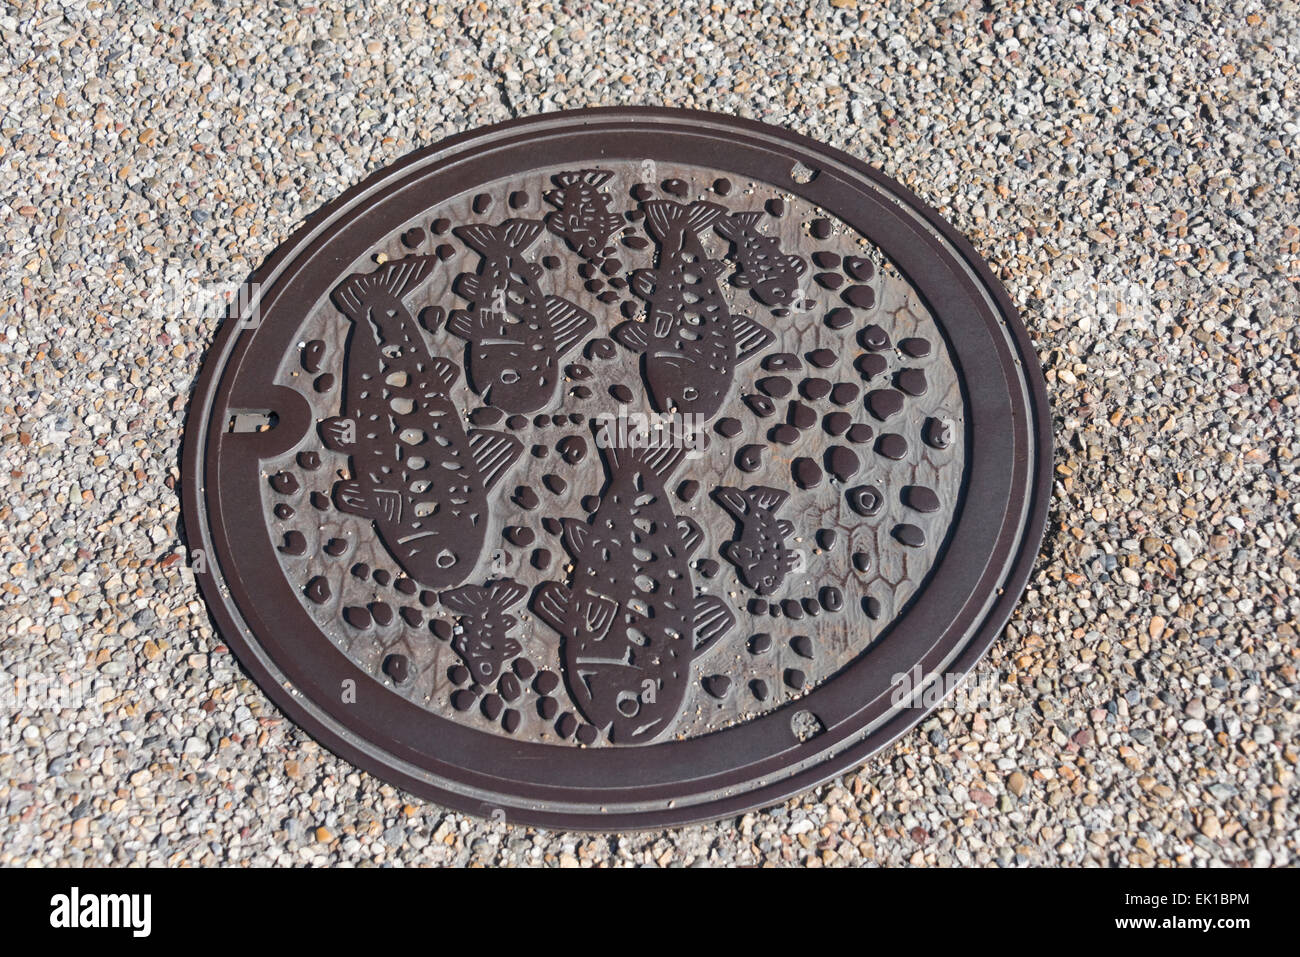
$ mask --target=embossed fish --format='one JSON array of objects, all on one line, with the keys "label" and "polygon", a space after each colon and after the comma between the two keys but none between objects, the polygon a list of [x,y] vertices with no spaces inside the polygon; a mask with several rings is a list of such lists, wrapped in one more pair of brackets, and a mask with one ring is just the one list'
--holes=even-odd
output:
[{"label": "embossed fish", "polygon": [[517,622],[517,618],[505,612],[527,594],[527,587],[508,579],[489,583],[486,587],[470,584],[440,594],[440,601],[460,617],[451,641],[452,648],[470,671],[474,681],[486,686],[500,677],[505,666],[522,652],[520,641],[507,635]]},{"label": "embossed fish", "polygon": [[532,412],[552,402],[559,381],[560,359],[595,327],[595,317],[570,301],[543,292],[538,282],[543,270],[540,264],[528,261],[524,255],[545,230],[542,221],[513,219],[499,225],[473,224],[455,228],[454,233],[483,257],[478,274],[463,274],[456,279],[455,291],[473,304],[470,310],[454,310],[448,318],[446,330],[469,342],[467,371],[471,387],[486,402],[514,414]]},{"label": "embossed fish", "polygon": [[792,302],[798,287],[798,279],[808,268],[807,262],[799,255],[781,251],[778,239],[757,232],[756,227],[764,214],[760,210],[735,213],[717,222],[714,227],[716,232],[733,243],[734,253],[739,269],[731,281],[737,287],[750,289],[758,300],[768,306],[785,306]]},{"label": "embossed fish", "polygon": [[718,503],[741,525],[739,538],[722,545],[721,554],[736,566],[745,584],[761,596],[770,594],[780,588],[787,574],[799,562],[799,555],[785,547],[784,541],[793,531],[793,524],[787,520],[776,518],[775,514],[790,496],[788,492],[764,486],[756,486],[745,490],[724,486],[716,489],[713,494]]},{"label": "embossed fish", "polygon": [[557,211],[549,213],[545,219],[548,230],[565,240],[572,250],[586,259],[598,261],[603,259],[612,236],[626,225],[623,217],[610,211],[612,197],[598,188],[612,177],[613,172],[597,169],[585,169],[576,171],[565,171],[552,176],[552,180],[558,188],[544,193],[545,200],[558,207]]},{"label": "embossed fish", "polygon": [[673,512],[663,483],[684,457],[686,449],[652,442],[642,447],[613,447],[614,438],[608,430],[597,441],[604,448],[609,479],[591,520],[564,519],[561,539],[574,560],[571,585],[544,581],[534,593],[533,606],[537,616],[561,634],[565,679],[571,698],[588,721],[619,744],[646,743],[672,729],[690,680],[692,662],[736,624],[732,612],[717,596],[695,596],[688,563],[703,538],[698,524]]},{"label": "embossed fish", "polygon": [[456,584],[475,567],[489,525],[487,494],[522,452],[522,445],[509,434],[484,430],[464,431],[460,410],[450,396],[460,371],[452,360],[431,354],[402,298],[426,278],[438,260],[427,256],[411,256],[382,265],[372,273],[350,275],[330,294],[334,304],[351,322],[346,351],[343,414],[323,420],[319,428],[326,447],[349,455],[352,478],[334,484],[333,499],[339,510],[371,520],[383,544],[410,577],[432,588]]},{"label": "embossed fish", "polygon": [[701,201],[686,206],[666,199],[644,203],[647,228],[659,247],[658,268],[633,272],[631,288],[650,303],[645,322],[630,321],[618,325],[611,334],[624,346],[643,355],[643,375],[657,410],[713,416],[731,392],[735,368],[775,339],[772,332],[745,316],[731,314],[715,279],[727,268],[723,261],[709,259],[698,235],[726,214],[724,207]]}]

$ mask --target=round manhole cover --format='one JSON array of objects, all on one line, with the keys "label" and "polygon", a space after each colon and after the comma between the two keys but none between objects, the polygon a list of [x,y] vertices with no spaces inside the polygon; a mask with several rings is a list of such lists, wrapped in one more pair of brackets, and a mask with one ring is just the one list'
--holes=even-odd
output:
[{"label": "round manhole cover", "polygon": [[552,826],[631,829],[719,817],[783,798],[855,765],[919,719],[928,700],[915,685],[966,673],[996,635],[1025,584],[1046,518],[1050,454],[1045,391],[1033,350],[1007,296],[969,245],[905,189],[851,157],[780,129],[700,112],[619,109],[545,115],[453,138],[382,171],[319,212],[256,273],[209,354],[189,418],[184,466],[185,514],[193,567],[223,635],[277,705],[334,751],[407,790],[486,816]]}]

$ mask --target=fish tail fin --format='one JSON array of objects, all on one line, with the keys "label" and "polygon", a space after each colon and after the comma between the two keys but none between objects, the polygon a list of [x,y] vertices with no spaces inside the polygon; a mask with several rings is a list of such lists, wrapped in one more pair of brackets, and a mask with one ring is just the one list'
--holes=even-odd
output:
[{"label": "fish tail fin", "polygon": [[761,212],[747,212],[738,212],[722,218],[715,224],[714,228],[717,233],[727,239],[737,241],[747,232],[755,227],[762,216]]},{"label": "fish tail fin", "polygon": [[663,482],[678,466],[688,451],[684,443],[673,443],[669,434],[661,432],[649,434],[643,442],[635,435],[627,435],[627,445],[618,445],[617,432],[606,425],[598,436],[598,443],[605,451],[605,456],[611,471],[632,470],[653,474]]},{"label": "fish tail fin", "polygon": [[472,343],[489,336],[491,327],[500,323],[493,323],[493,313],[475,308],[474,310],[453,310],[449,316],[445,327],[447,331],[456,336]]},{"label": "fish tail fin", "polygon": [[735,626],[736,620],[733,612],[719,597],[712,595],[702,595],[695,599],[693,607],[694,641],[694,653],[697,657],[708,649]]},{"label": "fish tail fin", "polygon": [[680,516],[677,520],[677,526],[682,538],[682,543],[685,550],[685,556],[689,558],[699,547],[703,540],[703,530],[697,522],[688,517]]},{"label": "fish tail fin", "polygon": [[775,512],[786,502],[790,494],[786,491],[764,486],[756,486],[746,490],[745,494],[755,509],[771,512]]},{"label": "fish tail fin", "polygon": [[545,302],[545,316],[553,337],[554,347],[556,354],[562,356],[569,351],[576,342],[587,335],[595,326],[595,320],[592,315],[572,302],[557,296],[547,296]]},{"label": "fish tail fin", "polygon": [[582,181],[591,186],[597,187],[602,185],[610,179],[613,175],[612,171],[597,169],[592,168],[580,171]]},{"label": "fish tail fin", "polygon": [[484,223],[467,224],[453,229],[453,233],[475,251],[484,256],[497,251],[504,245],[511,252],[518,254],[525,252],[541,235],[545,227],[543,222],[539,220],[510,219],[496,226]]},{"label": "fish tail fin", "polygon": [[480,429],[469,430],[468,437],[471,456],[477,464],[485,490],[490,490],[502,477],[523,451],[523,446],[517,439],[507,433]]},{"label": "fish tail fin", "polygon": [[383,264],[373,272],[352,274],[333,290],[330,298],[340,310],[349,315],[358,313],[368,295],[380,290],[400,299],[427,278],[439,260],[434,256],[409,256]]},{"label": "fish tail fin", "polygon": [[459,615],[469,616],[479,613],[487,607],[489,594],[488,589],[474,584],[466,584],[454,589],[445,591],[439,593],[439,599],[442,604]]},{"label": "fish tail fin", "polygon": [[741,520],[749,513],[751,505],[751,497],[739,488],[723,486],[714,490],[713,497],[724,509],[736,519]]},{"label": "fish tail fin", "polygon": [[647,228],[655,239],[662,242],[667,235],[684,223],[687,217],[687,207],[670,200],[652,200],[643,204]]},{"label": "fish tail fin", "polygon": [[556,581],[544,581],[534,591],[532,602],[533,611],[543,622],[562,635],[567,635],[570,629],[567,623],[569,606],[573,598],[573,592],[566,586]]},{"label": "fish tail fin", "polygon": [[527,587],[512,579],[503,579],[492,582],[488,585],[488,595],[491,605],[499,611],[503,612],[521,600],[527,593]]},{"label": "fish tail fin", "polygon": [[720,205],[704,201],[696,201],[687,208],[687,220],[686,225],[691,229],[697,231],[703,231],[713,226],[720,220],[727,216],[727,209]]},{"label": "fish tail fin", "polygon": [[733,315],[731,319],[736,349],[736,357],[738,362],[746,360],[776,339],[772,331],[760,325],[751,318],[743,315]]}]

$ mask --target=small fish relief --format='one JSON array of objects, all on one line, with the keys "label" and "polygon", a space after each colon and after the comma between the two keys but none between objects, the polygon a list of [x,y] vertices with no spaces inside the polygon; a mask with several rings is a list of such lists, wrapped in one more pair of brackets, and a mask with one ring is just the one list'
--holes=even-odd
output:
[{"label": "small fish relief", "polygon": [[440,602],[459,617],[450,644],[469,670],[475,682],[487,686],[499,679],[505,667],[523,651],[520,642],[507,633],[517,624],[517,619],[506,611],[527,595],[527,589],[518,582],[508,579],[492,582],[484,586],[469,584],[439,594]]},{"label": "small fish relief", "polygon": [[758,301],[770,307],[787,306],[792,302],[799,287],[799,278],[808,268],[807,262],[800,256],[782,251],[777,238],[764,235],[757,231],[757,226],[764,215],[760,210],[734,213],[717,221],[714,226],[715,232],[732,243],[732,254],[739,268],[730,281],[739,288],[748,289]]},{"label": "small fish relief", "polygon": [[467,372],[471,387],[484,402],[512,413],[529,413],[553,402],[560,378],[561,359],[596,327],[593,315],[566,299],[544,293],[539,283],[544,267],[527,259],[526,252],[537,242],[545,228],[541,221],[512,219],[498,225],[474,224],[458,227],[452,232],[483,258],[477,274],[461,273],[453,289],[472,304],[469,310],[453,310],[447,321],[446,330],[469,342]]},{"label": "small fish relief", "polygon": [[558,188],[544,192],[544,199],[559,208],[545,217],[546,226],[552,233],[564,239],[571,249],[581,257],[599,265],[611,252],[610,239],[627,224],[622,216],[611,211],[612,196],[598,188],[613,176],[613,172],[597,169],[585,169],[554,174],[551,179]]},{"label": "small fish relief", "polygon": [[784,541],[792,534],[794,527],[790,521],[776,517],[776,513],[790,496],[788,492],[764,486],[756,486],[744,490],[726,486],[715,489],[713,497],[739,524],[739,538],[724,544],[720,553],[736,567],[744,584],[760,596],[770,595],[781,587],[787,574],[797,566],[801,557],[797,551],[786,548]]},{"label": "small fish relief", "polygon": [[318,429],[327,448],[348,455],[351,477],[335,484],[332,497],[338,510],[370,520],[384,545],[409,577],[433,589],[462,582],[477,563],[489,525],[488,493],[522,453],[522,444],[509,434],[481,429],[464,430],[460,409],[451,394],[460,370],[450,359],[432,354],[402,299],[428,277],[438,260],[431,256],[411,256],[382,265],[372,273],[350,275],[330,294],[334,304],[351,323],[346,349],[343,414],[322,420]]}]

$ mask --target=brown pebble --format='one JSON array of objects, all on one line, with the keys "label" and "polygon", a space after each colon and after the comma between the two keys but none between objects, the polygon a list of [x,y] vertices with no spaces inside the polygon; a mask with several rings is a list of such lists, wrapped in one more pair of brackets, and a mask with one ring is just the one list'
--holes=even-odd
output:
[{"label": "brown pebble", "polygon": [[775,353],[768,356],[763,360],[763,368],[769,371],[780,371],[785,372],[798,370],[803,367],[800,359],[794,353]]},{"label": "brown pebble", "polygon": [[804,616],[804,610],[802,605],[798,600],[791,598],[786,598],[780,604],[780,608],[783,615],[792,620],[801,620]]},{"label": "brown pebble", "polygon": [[893,530],[894,537],[901,543],[910,547],[922,547],[925,543],[925,536],[923,530],[915,525],[904,523],[896,526]]},{"label": "brown pebble", "polygon": [[764,701],[769,697],[770,691],[767,682],[762,679],[754,679],[749,682],[750,690],[755,699],[759,701]]},{"label": "brown pebble", "polygon": [[775,413],[775,407],[772,401],[768,396],[760,394],[749,394],[742,397],[745,404],[757,415],[761,417],[768,417]]},{"label": "brown pebble", "polygon": [[866,398],[866,407],[871,414],[880,421],[885,421],[902,410],[904,403],[904,396],[899,392],[892,389],[880,389],[871,391]]},{"label": "brown pebble", "polygon": [[786,685],[792,689],[797,690],[802,690],[806,683],[806,675],[801,669],[786,669],[783,676]]},{"label": "brown pebble", "polygon": [[707,676],[702,679],[702,684],[706,692],[711,696],[717,699],[724,699],[730,691],[732,684],[731,678],[727,676],[718,674]]},{"label": "brown pebble", "polygon": [[796,635],[790,639],[789,645],[792,651],[800,657],[810,659],[814,657],[812,639],[806,635]]},{"label": "brown pebble", "polygon": [[854,423],[847,431],[846,436],[850,442],[857,444],[863,444],[870,441],[874,433],[872,427],[865,423]]},{"label": "brown pebble", "polygon": [[680,500],[684,502],[689,502],[695,498],[701,487],[699,482],[694,480],[685,480],[678,485],[677,494]]},{"label": "brown pebble", "polygon": [[395,682],[399,684],[405,681],[409,675],[409,659],[404,654],[390,654],[384,660],[382,668],[385,674]]},{"label": "brown pebble", "polygon": [[906,355],[912,358],[922,358],[929,355],[931,350],[931,344],[927,339],[916,337],[910,337],[904,339],[899,342],[899,349]]},{"label": "brown pebble", "polygon": [[317,604],[322,604],[330,598],[331,594],[331,590],[327,579],[322,576],[315,576],[308,583],[304,590],[307,597],[313,602]]},{"label": "brown pebble", "polygon": [[769,200],[766,204],[766,208],[770,215],[776,217],[780,217],[784,215],[786,210],[786,204],[781,198],[776,197]]},{"label": "brown pebble", "polygon": [[805,378],[800,385],[800,392],[808,399],[814,401],[820,400],[828,395],[832,387],[828,380],[820,378]]},{"label": "brown pebble", "polygon": [[854,364],[856,369],[864,379],[869,380],[884,373],[888,367],[888,362],[885,356],[875,353],[868,353],[858,357]]},{"label": "brown pebble", "polygon": [[772,376],[759,379],[756,384],[761,391],[770,397],[779,399],[789,395],[793,387],[787,378],[779,376]]},{"label": "brown pebble", "polygon": [[843,606],[843,596],[841,591],[837,586],[823,586],[819,593],[819,598],[822,605],[828,612],[837,612],[841,610]]},{"label": "brown pebble", "polygon": [[279,547],[279,551],[290,556],[298,556],[304,554],[307,546],[305,537],[300,531],[292,530],[284,534],[283,542]]},{"label": "brown pebble", "polygon": [[903,392],[913,396],[919,396],[924,395],[928,387],[926,376],[923,370],[913,368],[900,371],[895,379],[896,386]]},{"label": "brown pebble", "polygon": [[292,473],[282,471],[277,473],[269,478],[269,483],[274,490],[278,493],[286,495],[290,495],[296,493],[299,489],[299,483]]},{"label": "brown pebble", "polygon": [[589,360],[604,359],[612,359],[616,353],[614,342],[607,338],[598,338],[590,341],[584,350],[584,354]]},{"label": "brown pebble", "polygon": [[800,434],[799,430],[793,426],[788,424],[779,424],[769,431],[769,438],[774,442],[785,445],[791,445],[798,441]]},{"label": "brown pebble", "polygon": [[894,460],[900,460],[906,456],[908,451],[908,445],[904,437],[896,433],[886,433],[879,438],[876,444],[876,449],[878,453],[887,458]]},{"label": "brown pebble", "polygon": [[798,457],[792,464],[792,477],[801,489],[809,489],[817,486],[821,483],[823,476],[822,470],[812,458]]},{"label": "brown pebble", "polygon": [[825,459],[826,469],[841,482],[846,482],[855,475],[859,467],[859,460],[857,454],[845,446],[835,445],[826,452]]},{"label": "brown pebble", "polygon": [[531,487],[522,485],[516,488],[513,499],[519,506],[527,510],[534,510],[540,506],[540,499],[534,490]]},{"label": "brown pebble", "polygon": [[753,472],[759,469],[762,464],[763,445],[749,444],[741,448],[736,455],[735,460],[738,467],[745,472]]},{"label": "brown pebble", "polygon": [[835,384],[831,391],[830,396],[832,403],[842,406],[848,405],[856,399],[860,393],[860,389],[855,383],[849,382],[841,382]]},{"label": "brown pebble", "polygon": [[848,287],[842,295],[843,299],[855,308],[870,309],[875,305],[875,291],[869,286],[856,285]]},{"label": "brown pebble", "polygon": [[951,431],[945,422],[931,416],[925,421],[922,434],[924,442],[931,447],[942,450],[947,448],[951,443]]},{"label": "brown pebble", "polygon": [[505,531],[504,536],[510,543],[518,547],[528,547],[534,542],[536,537],[532,529],[522,526],[509,526]]},{"label": "brown pebble", "polygon": [[834,545],[837,539],[837,532],[833,529],[820,529],[817,533],[817,540],[820,547],[825,550],[830,550]]},{"label": "brown pebble", "polygon": [[583,497],[580,502],[583,510],[589,513],[594,512],[598,509],[601,501],[598,495],[591,494]]},{"label": "brown pebble", "polygon": [[551,562],[551,552],[545,548],[538,548],[533,551],[531,558],[531,562],[534,568],[541,570],[548,568]]},{"label": "brown pebble", "polygon": [[757,633],[750,638],[747,644],[749,652],[754,655],[760,655],[764,654],[770,650],[772,645],[772,639],[770,634],[766,633]]},{"label": "brown pebble", "polygon": [[865,573],[869,571],[871,567],[871,558],[870,553],[859,551],[853,554],[852,559],[852,563],[855,569],[861,573]]},{"label": "brown pebble", "polygon": [[321,369],[326,349],[325,343],[317,338],[306,343],[301,358],[301,364],[306,371],[313,374],[318,373]]},{"label": "brown pebble", "polygon": [[472,425],[479,427],[489,427],[497,424],[503,417],[504,413],[499,409],[492,407],[482,407],[472,411],[469,415],[469,420]]},{"label": "brown pebble", "polygon": [[825,324],[833,330],[840,330],[845,328],[851,324],[854,320],[851,310],[842,307],[838,307],[828,312],[824,319]]},{"label": "brown pebble", "polygon": [[822,421],[823,428],[829,435],[837,437],[844,434],[852,424],[852,417],[846,412],[838,411],[827,414]]},{"label": "brown pebble", "polygon": [[905,487],[903,497],[906,505],[912,509],[924,513],[931,513],[937,511],[940,507],[940,500],[934,491],[927,487],[914,485]]},{"label": "brown pebble", "polygon": [[557,451],[567,464],[576,464],[584,458],[587,452],[587,444],[582,436],[570,435],[562,439],[556,446]]},{"label": "brown pebble", "polygon": [[732,417],[723,417],[716,422],[715,429],[722,437],[730,438],[734,437],[741,432],[743,427],[741,421]]},{"label": "brown pebble", "polygon": [[516,414],[507,418],[506,423],[507,427],[513,431],[520,431],[527,428],[530,424],[528,418],[522,415]]},{"label": "brown pebble", "polygon": [[628,404],[632,402],[634,394],[629,387],[621,383],[617,383],[609,387],[609,394],[618,402],[624,404]]},{"label": "brown pebble", "polygon": [[875,265],[869,258],[849,256],[844,260],[844,267],[847,274],[853,279],[859,282],[869,281],[875,275]]},{"label": "brown pebble", "polygon": [[542,480],[544,486],[554,495],[561,495],[568,489],[568,482],[562,477],[553,473],[547,473]]},{"label": "brown pebble", "polygon": [[815,410],[801,402],[791,401],[787,409],[787,421],[798,429],[809,429],[817,422],[817,414]]},{"label": "brown pebble", "polygon": [[831,272],[821,272],[814,275],[814,279],[820,286],[832,291],[837,289],[844,283],[844,278],[839,273]]},{"label": "brown pebble", "polygon": [[712,188],[715,193],[721,196],[728,195],[732,189],[732,185],[730,180],[726,178],[719,178],[714,181]]},{"label": "brown pebble", "polygon": [[829,368],[835,364],[838,358],[837,354],[831,350],[827,349],[817,349],[808,353],[807,357],[810,363],[817,368],[821,369],[825,369]]},{"label": "brown pebble", "polygon": [[863,328],[860,332],[858,338],[861,345],[870,351],[879,352],[890,348],[891,340],[883,328],[874,323]]},{"label": "brown pebble", "polygon": [[846,497],[851,509],[860,515],[867,517],[875,516],[881,509],[884,499],[880,490],[874,486],[859,486],[847,491]]}]

